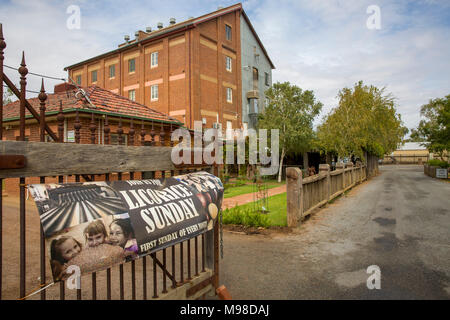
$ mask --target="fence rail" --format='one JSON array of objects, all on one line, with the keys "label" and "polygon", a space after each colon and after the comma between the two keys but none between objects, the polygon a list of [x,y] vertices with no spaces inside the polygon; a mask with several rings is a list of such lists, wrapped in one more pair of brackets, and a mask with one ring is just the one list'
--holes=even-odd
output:
[{"label": "fence rail", "polygon": [[317,208],[322,206],[357,184],[367,179],[367,169],[366,165],[354,166],[350,163],[345,168],[345,164],[337,164],[336,170],[330,172],[330,166],[327,164],[320,164],[319,169],[319,174],[302,179],[301,169],[293,167],[287,168],[287,223],[289,227],[296,227],[300,221],[310,214]]},{"label": "fence rail", "polygon": [[[217,273],[219,263],[215,261],[218,246],[217,233],[217,223],[214,230],[137,260],[81,277],[82,290],[68,290],[64,282],[44,290],[29,299],[158,299],[163,298],[176,299],[197,298],[212,290],[218,282]],[[38,155],[43,155],[56,146],[66,147],[66,144],[5,141],[0,141],[0,154],[23,154],[27,156],[27,166],[22,169],[0,170],[0,180],[13,179],[20,183],[19,215],[12,207],[10,196],[5,199],[0,195],[2,225],[0,230],[5,241],[1,252],[0,267],[2,273],[0,299],[24,298],[31,292],[51,282],[51,272],[45,245],[45,240],[35,205],[32,201],[26,201],[24,189],[29,182],[49,182],[53,178],[46,175],[57,176],[56,180],[60,182],[70,179],[77,181],[84,179],[81,174],[85,169],[70,165],[70,160],[53,161],[45,175],[38,175],[43,160]],[[142,167],[148,169],[155,167],[166,168],[170,162],[166,157],[168,147],[94,146],[110,153],[120,151],[121,157],[115,157],[105,165],[122,170],[114,174],[110,171],[99,176],[101,166],[91,168],[96,174],[85,175],[90,181],[103,180],[122,179],[126,178],[137,179],[172,176],[205,169],[215,174],[215,168],[210,166],[178,170],[152,170],[141,172],[123,172],[135,164],[121,165],[123,158],[134,157],[138,163],[145,162],[154,147],[158,160],[150,157],[153,163]],[[89,145],[71,145],[72,150],[70,154],[75,159],[81,156]],[[18,235],[18,239],[8,239],[12,235]],[[136,149],[141,149],[141,155],[136,153]]]}]

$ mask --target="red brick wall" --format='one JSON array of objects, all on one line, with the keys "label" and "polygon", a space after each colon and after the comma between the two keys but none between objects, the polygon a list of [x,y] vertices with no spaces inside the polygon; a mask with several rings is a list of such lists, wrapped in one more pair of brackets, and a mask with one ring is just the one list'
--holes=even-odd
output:
[{"label": "red brick wall", "polygon": [[[128,91],[123,89],[129,86],[140,85],[136,90],[136,101],[146,105],[156,110],[169,114],[173,111],[186,110],[186,116],[174,116],[184,122],[188,127],[193,128],[193,120],[202,120],[200,110],[219,112],[219,120],[225,128],[226,121],[221,114],[227,110],[239,114],[238,118],[233,126],[241,122],[241,104],[240,43],[240,12],[238,10],[199,24],[195,28],[170,35],[162,39],[158,39],[139,48],[135,47],[119,54],[115,53],[89,63],[89,67],[99,64],[97,85],[110,90],[118,89],[119,94],[128,97]],[[69,71],[75,81],[75,74],[81,70],[83,74],[82,79],[82,87],[92,84],[88,79],[88,64]],[[145,84],[159,79],[163,79],[159,86],[159,101],[151,101],[151,88]],[[223,52],[223,47],[235,54],[236,58],[232,60],[233,73],[226,72],[225,56]],[[132,53],[137,53],[135,74],[128,74],[128,61],[123,58]],[[231,84],[237,88],[233,92],[233,105],[226,104],[226,92],[223,82]],[[159,53],[157,68],[150,68],[150,48],[156,48]],[[109,67],[104,65],[117,59],[115,79],[109,81]],[[207,38],[216,44],[217,50],[213,50],[199,43],[201,37]],[[201,73],[216,78],[215,87],[205,83],[205,80],[200,80]],[[232,27],[232,41],[226,40],[225,33],[225,23]],[[169,81],[170,77],[182,74],[184,72],[186,78]],[[207,116],[207,127],[217,120]],[[170,43],[185,38],[184,42],[171,46]]]}]

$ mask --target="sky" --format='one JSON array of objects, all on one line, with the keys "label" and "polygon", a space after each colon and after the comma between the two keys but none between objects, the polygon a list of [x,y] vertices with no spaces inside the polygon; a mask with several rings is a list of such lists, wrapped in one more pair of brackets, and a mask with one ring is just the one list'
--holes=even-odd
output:
[{"label": "sky", "polygon": [[[431,99],[450,95],[450,1],[430,0],[409,1],[352,0],[246,0],[241,3],[276,68],[272,73],[273,82],[289,82],[307,90],[313,90],[317,99],[324,104],[321,114],[315,121],[315,125],[321,122],[324,116],[338,104],[337,94],[343,87],[351,87],[360,80],[378,87],[383,87],[396,98],[397,108],[406,127],[415,128],[420,120],[420,107]],[[190,0],[165,1],[145,0],[128,1],[96,0],[47,1],[41,0],[0,0],[0,18],[6,43],[4,64],[18,68],[24,50],[27,65],[30,72],[63,78],[67,77],[64,67],[117,48],[127,33],[133,40],[135,31],[142,30],[149,26],[155,29],[158,22],[168,25],[172,16],[178,22],[214,11],[220,6],[226,7],[238,2],[230,1]],[[68,28],[67,23],[74,11],[66,12],[73,4],[80,9],[80,28]],[[41,78],[29,74],[27,90],[39,91]],[[20,79],[17,71],[5,69],[5,73],[18,85]],[[62,81],[45,79],[45,85],[48,92],[53,92],[53,86]],[[31,98],[37,94],[27,93]]]}]

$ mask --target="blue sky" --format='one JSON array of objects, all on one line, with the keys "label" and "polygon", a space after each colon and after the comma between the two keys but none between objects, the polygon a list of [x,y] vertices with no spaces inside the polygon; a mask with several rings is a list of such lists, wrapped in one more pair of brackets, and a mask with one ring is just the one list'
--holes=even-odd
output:
[{"label": "blue sky", "polygon": [[[415,1],[402,0],[394,1],[372,0],[368,1],[332,0],[313,1],[309,0],[285,0],[275,1],[248,0],[241,3],[276,67],[273,73],[273,81],[288,81],[306,89],[313,90],[318,98],[324,105],[323,111],[316,123],[338,103],[336,96],[340,88],[351,86],[359,80],[381,87],[385,86],[397,99],[397,109],[408,128],[416,127],[420,119],[420,106],[430,99],[450,94],[450,1],[429,0]],[[63,67],[116,48],[126,33],[134,38],[134,32],[149,26],[155,28],[158,22],[168,23],[173,16],[178,22],[216,10],[219,5],[224,7],[237,3],[233,1],[192,0],[188,1],[156,1],[152,0],[128,1],[90,1],[86,0],[50,1],[0,0],[0,18],[7,44],[5,64],[19,66],[21,53],[24,49],[29,71],[55,76],[66,77]],[[81,12],[81,29],[71,31],[65,26],[69,15],[65,12],[70,5],[79,5]],[[381,15],[381,30],[369,30],[365,24],[370,15],[366,11],[369,5],[379,6]],[[29,76],[29,90],[39,90],[40,78]],[[18,84],[18,73],[6,69],[7,74]],[[46,88],[51,92],[56,81],[46,80]]]}]

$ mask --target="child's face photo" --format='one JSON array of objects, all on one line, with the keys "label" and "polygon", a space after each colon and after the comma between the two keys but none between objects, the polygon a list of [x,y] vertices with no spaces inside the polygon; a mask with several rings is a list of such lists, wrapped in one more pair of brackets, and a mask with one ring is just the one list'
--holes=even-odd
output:
[{"label": "child's face photo", "polygon": [[81,248],[78,244],[77,242],[72,239],[68,239],[60,245],[61,255],[65,261],[69,261],[81,252]]},{"label": "child's face photo", "polygon": [[92,235],[87,235],[87,243],[89,247],[94,247],[104,243],[105,239],[105,237],[103,233],[100,233]]},{"label": "child's face photo", "polygon": [[112,224],[110,227],[110,231],[109,238],[110,242],[112,245],[116,245],[124,247],[128,239],[125,236],[122,229],[119,225],[115,224]]}]

